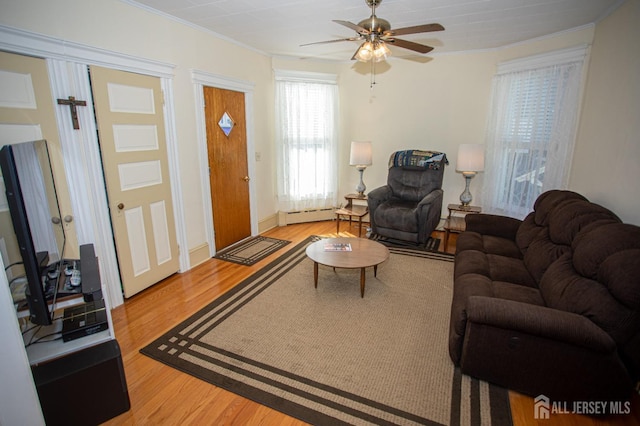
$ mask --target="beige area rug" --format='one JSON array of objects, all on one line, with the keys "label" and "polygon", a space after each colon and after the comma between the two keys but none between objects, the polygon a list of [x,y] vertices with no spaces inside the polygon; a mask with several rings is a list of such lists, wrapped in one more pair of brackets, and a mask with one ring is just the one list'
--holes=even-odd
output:
[{"label": "beige area rug", "polygon": [[452,285],[453,263],[450,256],[407,249],[390,249],[390,258],[378,267],[377,278],[371,269],[367,271],[365,296],[361,298],[359,288],[359,271],[320,266],[318,288],[313,286],[313,262],[305,256],[305,247],[317,237],[311,237],[143,349],[142,353],[213,384],[310,423],[318,425],[352,424],[447,425],[512,424],[507,390],[462,375],[451,363],[447,348]]}]

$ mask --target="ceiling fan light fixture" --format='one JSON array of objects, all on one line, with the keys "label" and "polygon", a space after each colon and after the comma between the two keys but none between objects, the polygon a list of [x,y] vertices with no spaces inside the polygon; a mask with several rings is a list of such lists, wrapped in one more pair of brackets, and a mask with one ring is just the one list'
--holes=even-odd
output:
[{"label": "ceiling fan light fixture", "polygon": [[385,60],[391,53],[390,49],[386,45],[383,41],[365,41],[360,47],[356,53],[355,58],[359,61],[364,62],[368,62],[372,60],[375,62],[379,62]]},{"label": "ceiling fan light fixture", "polygon": [[389,56],[391,55],[391,51],[383,41],[379,41],[375,46],[375,50],[374,48],[373,54],[375,62],[379,62],[384,60]]},{"label": "ceiling fan light fixture", "polygon": [[355,58],[359,61],[363,62],[367,62],[371,60],[374,56],[374,44],[370,41],[365,41],[360,47],[356,53]]}]

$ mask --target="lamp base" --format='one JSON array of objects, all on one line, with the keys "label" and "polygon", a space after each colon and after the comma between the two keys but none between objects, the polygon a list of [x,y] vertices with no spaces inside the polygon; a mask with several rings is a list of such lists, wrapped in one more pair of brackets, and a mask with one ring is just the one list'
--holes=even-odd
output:
[{"label": "lamp base", "polygon": [[366,186],[363,181],[363,173],[366,168],[365,166],[357,166],[356,168],[359,172],[360,176],[360,180],[357,186],[356,187],[356,191],[359,197],[364,197],[364,191],[366,190]]},{"label": "lamp base", "polygon": [[461,193],[460,198],[461,205],[465,207],[469,206],[472,200],[472,195],[469,190],[470,184],[471,179],[475,176],[476,172],[463,172],[463,176],[465,179],[465,190]]}]

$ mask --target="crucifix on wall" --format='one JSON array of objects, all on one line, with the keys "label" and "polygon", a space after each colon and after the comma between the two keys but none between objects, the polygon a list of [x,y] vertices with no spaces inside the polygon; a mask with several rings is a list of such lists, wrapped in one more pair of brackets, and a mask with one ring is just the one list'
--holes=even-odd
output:
[{"label": "crucifix on wall", "polygon": [[57,103],[60,105],[66,105],[70,107],[70,111],[72,123],[74,129],[80,129],[78,118],[76,106],[86,106],[86,101],[76,100],[74,96],[69,96],[68,99],[57,99]]}]

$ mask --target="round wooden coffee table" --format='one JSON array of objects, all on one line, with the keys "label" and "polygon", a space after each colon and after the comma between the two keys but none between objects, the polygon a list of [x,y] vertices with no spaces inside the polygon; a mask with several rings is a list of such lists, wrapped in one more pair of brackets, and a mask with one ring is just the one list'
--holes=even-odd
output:
[{"label": "round wooden coffee table", "polygon": [[[323,239],[308,246],[306,250],[306,254],[314,263],[314,285],[317,289],[318,279],[318,264],[337,268],[360,269],[360,281],[361,297],[364,297],[365,283],[365,268],[370,267],[374,267],[374,276],[377,276],[377,266],[389,258],[389,251],[385,246],[377,242],[361,238],[332,238],[328,239]],[[350,245],[351,251],[332,250],[329,248],[339,247],[339,245]]]}]

